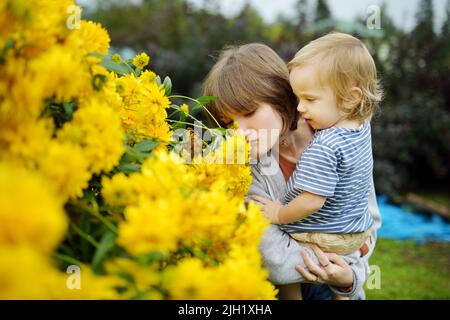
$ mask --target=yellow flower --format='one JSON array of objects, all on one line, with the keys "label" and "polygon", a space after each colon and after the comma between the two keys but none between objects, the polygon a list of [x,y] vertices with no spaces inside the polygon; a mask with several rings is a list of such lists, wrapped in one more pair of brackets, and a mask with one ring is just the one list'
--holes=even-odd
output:
[{"label": "yellow flower", "polygon": [[147,66],[150,60],[150,57],[144,52],[134,57],[133,62],[133,63],[137,68],[141,70],[146,66]]},{"label": "yellow flower", "polygon": [[7,58],[5,63],[0,69],[0,128],[4,129],[18,130],[27,122],[34,121],[41,113],[44,107],[43,99],[45,98],[44,83],[35,80],[30,73],[28,66],[30,62],[22,58],[16,58],[12,55]]},{"label": "yellow flower", "polygon": [[[213,184],[209,190],[204,190],[194,189],[185,201],[186,204],[180,208],[182,219],[181,225],[183,237],[183,242],[191,245],[193,240],[197,245],[206,242],[206,246],[210,245],[214,246],[215,243],[222,243],[230,238],[236,228],[237,218],[242,209],[242,199],[232,198],[224,191],[225,185],[219,181]],[[217,257],[225,252],[211,252]],[[223,249],[227,250],[227,245]]]},{"label": "yellow flower", "polygon": [[185,114],[188,114],[189,112],[189,106],[186,104],[182,104],[180,108]]},{"label": "yellow flower", "polygon": [[79,102],[81,106],[82,105],[88,104],[90,100],[94,100],[101,101],[110,108],[119,114],[123,108],[123,101],[121,97],[116,90],[116,77],[114,73],[110,72],[103,67],[95,64],[91,66],[91,72],[95,80],[100,82],[100,90],[95,90],[87,91],[85,95],[80,96]]},{"label": "yellow flower", "polygon": [[110,205],[114,207],[124,207],[128,205],[137,204],[138,196],[139,195],[137,191],[136,182],[137,179],[132,179],[137,175],[132,175],[128,178],[124,173],[120,172],[111,178],[103,177],[102,180],[102,195],[106,202]]},{"label": "yellow flower", "polygon": [[[1,286],[0,295],[0,299],[51,299],[56,297],[54,296],[66,288],[61,275],[52,264],[48,256],[39,252],[28,246],[6,246],[0,243],[0,280]],[[46,234],[42,234],[40,238],[45,238]],[[61,282],[61,286],[57,286],[57,282]],[[20,231],[18,227],[16,231]]]},{"label": "yellow flower", "polygon": [[[75,279],[74,280],[74,284],[79,280],[79,289],[72,289],[66,284],[70,283],[70,274],[60,277],[60,281],[56,285],[59,287],[54,289],[55,299],[73,299],[78,300],[119,299],[120,297],[116,289],[116,288],[122,284],[122,280],[116,275],[108,275],[102,276],[94,274],[90,267],[87,265],[81,265],[79,271],[79,279]],[[56,292],[56,289],[61,291]]]},{"label": "yellow flower", "polygon": [[265,218],[261,212],[260,207],[252,202],[249,202],[247,210],[241,215],[242,222],[239,225],[239,226],[235,232],[233,240],[233,244],[238,244],[244,246],[258,246],[265,229],[269,226],[269,221]]},{"label": "yellow flower", "polygon": [[122,58],[121,58],[120,54],[117,53],[113,55],[112,56],[111,58],[113,62],[118,63],[122,62]]},{"label": "yellow flower", "polygon": [[256,247],[248,247],[234,246],[231,251],[229,256],[225,262],[219,266],[214,274],[213,284],[216,284],[210,287],[210,295],[209,299],[227,299],[250,300],[262,300],[275,299],[277,291],[273,285],[267,280],[268,272],[261,267],[260,259],[260,255]]},{"label": "yellow flower", "polygon": [[65,124],[62,129],[58,132],[58,140],[63,141],[70,142],[81,147],[89,163],[91,172],[97,173],[110,171],[119,161],[124,151],[123,141],[124,137],[124,133],[118,115],[111,109],[103,103],[97,100],[91,100],[74,113],[73,120]]},{"label": "yellow flower", "polygon": [[118,231],[119,235],[117,243],[122,246],[130,253],[134,255],[146,254],[155,251],[166,253],[177,248],[180,226],[180,218],[178,212],[174,205],[177,200],[169,201],[165,199],[150,200],[142,196],[139,200],[138,205],[134,206],[130,206],[125,209],[125,221],[119,224]]},{"label": "yellow flower", "polygon": [[47,181],[35,173],[13,165],[4,163],[0,163],[0,244],[15,245],[28,245],[42,252],[48,253],[54,249],[63,238],[67,227],[67,219],[63,210],[63,203],[61,199],[54,194],[52,188]]},{"label": "yellow flower", "polygon": [[77,96],[92,87],[89,73],[87,65],[83,64],[80,56],[75,55],[70,51],[68,47],[58,46],[54,46],[46,52],[30,63],[30,71],[34,76],[34,82],[44,85],[44,97],[51,97],[54,95],[57,101],[66,101]]},{"label": "yellow flower", "polygon": [[6,0],[4,8],[0,4],[0,11],[6,10],[6,22],[12,23],[5,29],[10,32],[9,37],[17,41],[17,47],[23,48],[20,52],[21,55],[29,58],[36,57],[43,51],[59,42],[67,36],[69,31],[66,25],[66,21],[68,17],[67,12],[68,8],[74,4],[74,0],[59,0],[61,1],[45,0],[32,1],[26,0]]},{"label": "yellow flower", "polygon": [[80,23],[80,29],[74,29],[70,34],[67,39],[67,45],[75,50],[78,50],[81,55],[83,56],[90,53],[94,53],[107,54],[109,49],[110,39],[108,32],[99,24],[91,21],[86,21],[82,20]]},{"label": "yellow flower", "polygon": [[36,160],[38,166],[37,171],[49,180],[58,193],[65,202],[69,199],[82,196],[82,192],[88,185],[91,175],[88,170],[89,163],[86,158],[84,153],[80,146],[65,142],[60,142],[52,140],[47,147],[46,153]]},{"label": "yellow flower", "polygon": [[[0,136],[0,145],[2,145],[2,151],[0,154],[0,158],[7,159],[11,161],[19,162],[27,167],[32,168],[36,168],[36,163],[47,151],[53,131],[53,122],[49,119],[42,119],[34,122],[32,118],[27,121],[25,120],[20,121],[21,126],[13,127],[6,125],[2,127],[2,133]],[[12,120],[9,124],[12,125]]]},{"label": "yellow flower", "polygon": [[251,167],[245,164],[249,162],[249,155],[250,147],[243,135],[235,135],[222,142],[221,147],[203,157],[200,156],[194,159],[193,164],[190,168],[198,176],[198,180],[200,185],[208,187],[218,180],[225,180],[225,188],[232,197],[243,198],[246,194],[250,186],[252,180],[251,175]]},{"label": "yellow flower", "polygon": [[163,287],[169,292],[169,298],[177,300],[182,299],[215,299],[209,293],[210,287],[218,285],[212,281],[213,277],[212,276],[213,270],[204,265],[204,263],[198,259],[194,258],[186,258],[175,266],[170,266],[164,271],[162,281],[163,279]]},{"label": "yellow flower", "polygon": [[122,123],[127,133],[136,136],[135,143],[150,138],[156,138],[162,141],[162,145],[171,138],[171,131],[166,121],[167,115],[166,109],[169,107],[170,103],[162,86],[158,87],[155,81],[148,82],[145,78],[137,78],[133,75],[121,77],[116,80],[117,91],[123,99],[123,105],[121,113]]},{"label": "yellow flower", "polygon": [[156,82],[156,74],[153,72],[148,70],[144,70],[139,77],[140,79],[144,81],[144,85],[146,83]]},{"label": "yellow flower", "polygon": [[160,275],[156,268],[146,265],[140,265],[135,261],[131,259],[123,258],[117,258],[106,263],[106,269],[108,274],[125,275],[125,274],[131,277],[132,284],[124,278],[122,282],[122,286],[127,287],[126,297],[130,298],[135,295],[141,293],[145,291],[149,291],[152,287],[158,284],[160,279]]}]

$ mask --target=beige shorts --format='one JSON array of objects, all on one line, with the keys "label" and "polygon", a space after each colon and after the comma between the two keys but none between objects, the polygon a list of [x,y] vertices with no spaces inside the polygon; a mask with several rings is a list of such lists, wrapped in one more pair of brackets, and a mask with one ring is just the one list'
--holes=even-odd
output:
[{"label": "beige shorts", "polygon": [[352,253],[361,248],[371,235],[374,230],[370,229],[365,232],[360,233],[344,234],[322,233],[317,232],[305,233],[291,233],[290,236],[299,242],[303,244],[315,244],[321,248],[325,252],[332,252],[341,255],[346,255]]}]

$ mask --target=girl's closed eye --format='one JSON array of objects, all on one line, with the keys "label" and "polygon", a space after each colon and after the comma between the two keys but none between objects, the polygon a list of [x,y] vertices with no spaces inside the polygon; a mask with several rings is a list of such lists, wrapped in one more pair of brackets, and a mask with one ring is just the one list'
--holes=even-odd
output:
[{"label": "girl's closed eye", "polygon": [[230,128],[233,124],[234,121],[230,119],[226,119],[222,118],[221,120],[220,118],[222,126],[225,128]]},{"label": "girl's closed eye", "polygon": [[248,113],[244,114],[244,117],[249,117],[255,114],[256,110],[252,111]]},{"label": "girl's closed eye", "polygon": [[230,129],[233,127],[234,121],[229,121],[225,123],[224,126],[225,128]]}]

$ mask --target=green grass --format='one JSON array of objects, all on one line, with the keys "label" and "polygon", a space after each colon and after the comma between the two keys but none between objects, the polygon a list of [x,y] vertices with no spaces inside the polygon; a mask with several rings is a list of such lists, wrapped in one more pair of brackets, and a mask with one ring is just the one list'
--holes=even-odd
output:
[{"label": "green grass", "polygon": [[375,250],[369,261],[370,265],[378,265],[381,274],[380,289],[369,289],[370,284],[376,282],[370,280],[373,274],[369,278],[365,286],[366,295],[368,300],[373,299],[384,299],[388,300],[397,299],[450,299],[450,243],[430,243],[419,245],[410,241],[405,242],[385,239],[378,239]]}]

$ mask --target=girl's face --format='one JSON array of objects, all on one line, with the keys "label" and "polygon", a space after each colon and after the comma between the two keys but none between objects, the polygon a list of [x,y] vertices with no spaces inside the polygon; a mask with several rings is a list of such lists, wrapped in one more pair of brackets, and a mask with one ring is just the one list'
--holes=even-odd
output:
[{"label": "girl's face", "polygon": [[239,128],[248,138],[251,145],[251,157],[253,158],[264,155],[270,151],[278,142],[283,125],[280,115],[267,103],[260,103],[255,111],[249,114],[239,115],[230,115],[231,119],[239,123]]}]

